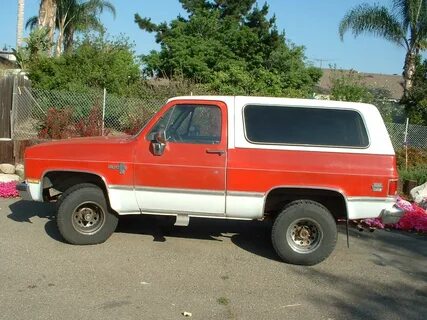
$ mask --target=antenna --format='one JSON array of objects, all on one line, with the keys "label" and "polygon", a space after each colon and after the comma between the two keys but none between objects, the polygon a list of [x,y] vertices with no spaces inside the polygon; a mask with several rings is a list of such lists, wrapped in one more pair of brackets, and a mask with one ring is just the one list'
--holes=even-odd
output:
[{"label": "antenna", "polygon": [[326,62],[332,62],[337,60],[335,59],[331,59],[319,58],[315,58],[311,60],[315,61],[319,63],[319,68],[322,68],[323,67],[323,63]]}]

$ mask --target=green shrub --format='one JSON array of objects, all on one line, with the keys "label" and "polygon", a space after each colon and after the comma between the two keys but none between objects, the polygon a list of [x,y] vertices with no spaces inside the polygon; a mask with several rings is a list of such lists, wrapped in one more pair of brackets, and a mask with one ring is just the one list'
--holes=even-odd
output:
[{"label": "green shrub", "polygon": [[408,168],[407,170],[403,169],[399,170],[399,173],[400,179],[405,180],[410,180],[417,181],[417,184],[420,185],[426,182],[427,182],[427,163],[426,165],[417,167]]},{"label": "green shrub", "polygon": [[[427,167],[427,149],[411,148],[410,146],[408,149],[408,169],[422,167]],[[406,165],[406,153],[405,149],[396,150],[397,166],[400,169],[405,169]]]}]

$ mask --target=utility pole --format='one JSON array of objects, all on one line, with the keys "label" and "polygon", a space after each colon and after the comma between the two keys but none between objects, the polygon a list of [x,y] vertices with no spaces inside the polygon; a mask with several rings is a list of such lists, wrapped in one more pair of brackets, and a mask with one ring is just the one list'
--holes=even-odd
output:
[{"label": "utility pole", "polygon": [[22,40],[24,24],[24,4],[25,0],[18,0],[17,22],[17,27],[16,32],[17,30],[16,39],[16,50],[18,50],[22,45]]}]

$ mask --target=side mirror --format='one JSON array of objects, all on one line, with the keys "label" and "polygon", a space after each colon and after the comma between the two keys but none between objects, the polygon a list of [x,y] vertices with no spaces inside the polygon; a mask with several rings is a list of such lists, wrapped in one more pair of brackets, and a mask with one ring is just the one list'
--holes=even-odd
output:
[{"label": "side mirror", "polygon": [[164,152],[166,145],[166,135],[165,130],[160,130],[154,134],[154,141],[152,141],[152,150],[154,155],[157,156],[161,156]]},{"label": "side mirror", "polygon": [[159,143],[166,144],[166,134],[165,130],[161,129],[163,130],[158,131],[155,135],[155,141]]}]

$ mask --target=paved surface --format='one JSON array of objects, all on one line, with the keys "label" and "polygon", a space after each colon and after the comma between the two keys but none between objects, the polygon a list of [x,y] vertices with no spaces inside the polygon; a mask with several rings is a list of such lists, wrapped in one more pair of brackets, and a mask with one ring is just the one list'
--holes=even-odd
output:
[{"label": "paved surface", "polygon": [[193,319],[425,319],[427,314],[427,237],[384,231],[369,233],[352,232],[351,248],[347,250],[344,233],[340,233],[338,245],[332,256],[320,265],[312,267],[291,266],[280,262],[271,247],[268,223],[194,219],[187,228],[172,227],[169,221],[154,217],[130,217],[121,220],[118,230],[105,244],[94,246],[74,246],[63,243],[56,229],[52,207],[37,203],[0,199],[0,319],[185,319],[180,313],[187,311],[192,313]]}]

